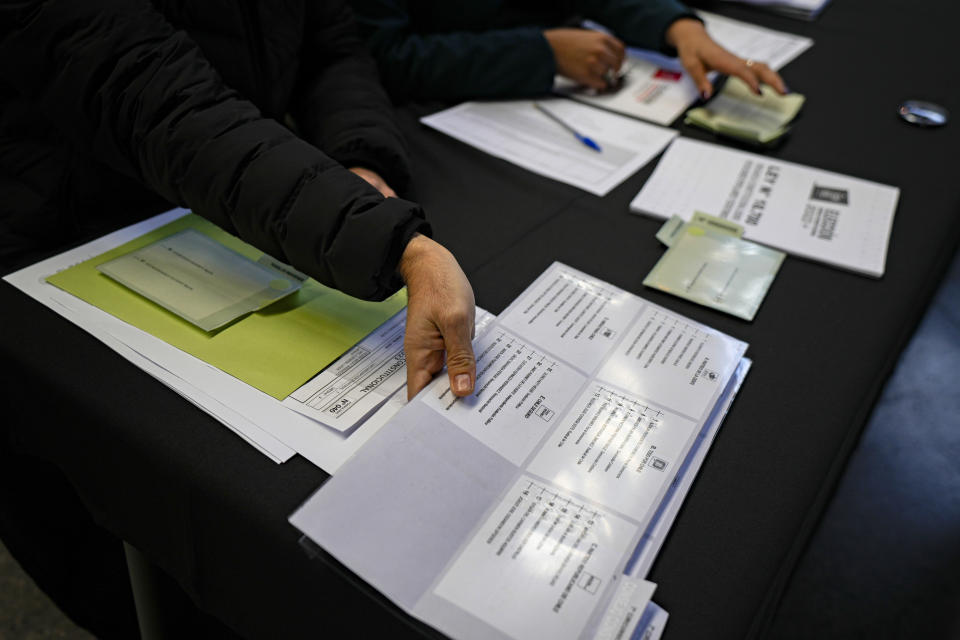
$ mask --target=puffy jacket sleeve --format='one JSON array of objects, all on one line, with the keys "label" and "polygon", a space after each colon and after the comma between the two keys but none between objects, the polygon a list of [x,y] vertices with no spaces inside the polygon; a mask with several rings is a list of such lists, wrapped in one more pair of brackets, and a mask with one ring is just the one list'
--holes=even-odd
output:
[{"label": "puffy jacket sleeve", "polygon": [[363,35],[367,38],[379,66],[384,85],[395,100],[422,99],[457,100],[479,98],[518,97],[541,95],[550,91],[554,82],[555,64],[552,51],[539,27],[523,27],[496,29],[481,32],[465,31],[419,33],[411,23],[411,16],[406,0],[353,0]]},{"label": "puffy jacket sleeve", "polygon": [[303,50],[300,57],[300,71],[291,111],[302,135],[345,167],[361,166],[375,170],[397,191],[404,189],[410,181],[409,162],[403,138],[393,118],[393,108],[379,80],[375,63],[360,38],[352,12],[344,1],[307,2],[308,12]]},{"label": "puffy jacket sleeve", "polygon": [[395,198],[386,200],[355,175],[275,121],[263,118],[256,107],[225,85],[194,42],[183,31],[177,31],[145,0],[35,0],[0,3],[0,71],[3,81],[26,96],[79,146],[117,171],[135,177],[170,201],[190,208],[266,252],[288,262],[327,285],[364,299],[382,299],[401,285],[394,271],[406,242],[416,230],[428,231],[418,206]]}]

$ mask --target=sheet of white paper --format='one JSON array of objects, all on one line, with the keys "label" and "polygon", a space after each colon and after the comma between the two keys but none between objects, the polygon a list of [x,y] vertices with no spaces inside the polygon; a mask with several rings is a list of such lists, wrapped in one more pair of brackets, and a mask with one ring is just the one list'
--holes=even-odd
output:
[{"label": "sheet of white paper", "polygon": [[651,600],[647,605],[638,627],[641,631],[639,636],[634,636],[638,640],[660,640],[669,617],[668,612]]},{"label": "sheet of white paper", "polygon": [[581,133],[598,143],[602,150],[598,152],[582,144],[568,131],[535,108],[532,101],[468,102],[423,118],[423,123],[494,156],[499,157],[541,175],[578,187],[596,195],[603,196],[657,155],[678,132],[558,99],[541,100],[550,110]]},{"label": "sheet of white paper", "polygon": [[282,405],[339,431],[350,430],[406,383],[406,371],[403,347],[406,313],[404,309],[378,328],[320,373],[284,399]]},{"label": "sheet of white paper", "polygon": [[655,590],[657,585],[649,581],[622,576],[619,580],[619,585],[614,593],[595,634],[592,640],[627,640],[633,637],[632,631],[637,628]]},{"label": "sheet of white paper", "polygon": [[636,525],[538,481],[535,477],[522,475],[506,493],[435,587],[434,593],[512,637],[521,640],[538,640],[542,638],[577,638],[611,577],[615,576],[622,556],[635,536]]},{"label": "sheet of white paper", "polygon": [[[697,88],[678,60],[655,52],[630,48],[624,67],[627,71],[622,88],[614,93],[598,93],[578,88],[571,82],[558,78],[556,90],[563,95],[598,107],[665,125],[670,124],[700,97]],[[814,44],[811,39],[750,24],[703,11],[697,11],[711,37],[722,46],[740,57],[764,62],[777,71]]]},{"label": "sheet of white paper", "polygon": [[[118,231],[9,275],[3,279],[90,333],[132,362],[232,429],[275,461],[282,462],[299,453],[331,475],[374,433],[385,423],[389,413],[371,418],[355,429],[342,433],[292,411],[273,398],[194,357],[44,282],[47,276],[125,243],[186,214],[186,210],[176,209]],[[478,322],[489,321],[490,315],[481,309],[477,309]],[[405,380],[405,371],[397,374]]]},{"label": "sheet of white paper", "polygon": [[[628,560],[706,420],[710,418],[747,345],[684,319],[686,341],[677,344],[711,356],[710,368],[717,374],[710,399],[703,403],[700,388],[688,374],[671,376],[668,363],[660,370],[643,370],[644,361],[608,367],[628,347],[637,326],[652,326],[650,310],[656,309],[668,327],[666,311],[564,265],[554,263],[474,343],[478,358],[477,394],[469,399],[453,400],[443,379],[434,382],[400,412],[291,517],[292,524],[409,612],[455,638],[590,638],[597,631]],[[628,389],[663,389],[634,381],[663,376],[682,389],[666,394],[679,411]],[[614,336],[600,338],[606,325],[621,327]],[[570,330],[557,325],[556,318],[565,318]]]},{"label": "sheet of white paper", "polygon": [[703,142],[679,138],[667,150],[649,179],[630,205],[631,211],[666,218],[675,214],[689,221],[696,210],[727,219],[743,226],[745,238],[797,255],[877,277],[883,276],[888,243],[899,194],[898,188]]}]

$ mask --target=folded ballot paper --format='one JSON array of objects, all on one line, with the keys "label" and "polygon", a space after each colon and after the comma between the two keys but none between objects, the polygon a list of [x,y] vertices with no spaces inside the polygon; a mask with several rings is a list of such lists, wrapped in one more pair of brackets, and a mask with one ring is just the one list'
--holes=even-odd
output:
[{"label": "folded ballot paper", "polygon": [[720,136],[730,137],[753,145],[769,145],[781,138],[789,130],[789,124],[798,114],[805,100],[804,95],[793,93],[781,96],[770,86],[761,84],[761,95],[754,94],[747,84],[737,77],[730,77],[716,96],[704,106],[688,110],[684,122],[708,130]]},{"label": "folded ballot paper", "polygon": [[752,320],[775,277],[784,258],[784,253],[742,239],[743,228],[733,222],[696,211],[691,222],[686,224],[680,216],[673,216],[662,227],[656,236],[669,248],[644,280],[643,284],[689,300],[748,320]]},{"label": "folded ballot paper", "polygon": [[291,522],[312,540],[408,612],[454,638],[630,638],[638,628],[656,618],[662,632],[663,614],[649,601],[655,586],[643,579],[748,368],[746,344],[562,264],[556,262],[479,335],[474,344],[477,360],[476,394],[460,400],[451,394],[445,376],[437,379],[401,410],[291,517]]}]

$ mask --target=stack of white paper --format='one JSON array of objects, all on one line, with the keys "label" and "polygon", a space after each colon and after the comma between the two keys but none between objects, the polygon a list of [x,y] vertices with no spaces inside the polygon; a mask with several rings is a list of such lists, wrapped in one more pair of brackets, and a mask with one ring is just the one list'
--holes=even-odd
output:
[{"label": "stack of white paper", "polygon": [[[402,350],[402,331],[405,315],[400,313],[283,402],[47,283],[45,277],[125,243],[188,213],[184,209],[177,209],[123,229],[4,277],[6,281],[88,332],[231,429],[271,459],[283,463],[297,452],[331,475],[403,404],[406,373]],[[477,310],[478,329],[491,317],[481,308]],[[393,398],[384,411],[365,419],[388,398]],[[329,412],[338,403],[349,410]]]},{"label": "stack of white paper", "polygon": [[305,534],[410,613],[455,638],[628,638],[642,621],[662,630],[663,614],[648,602],[655,586],[643,580],[750,363],[742,357],[748,345],[556,262],[476,339],[477,392],[467,399],[454,398],[443,380],[437,380],[405,407],[290,519]]}]

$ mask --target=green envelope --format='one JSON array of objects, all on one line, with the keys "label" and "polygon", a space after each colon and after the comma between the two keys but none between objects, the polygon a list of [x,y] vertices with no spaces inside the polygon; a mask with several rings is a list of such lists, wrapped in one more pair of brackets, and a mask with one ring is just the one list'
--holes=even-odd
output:
[{"label": "green envelope", "polygon": [[736,230],[731,228],[706,226],[703,221],[713,218],[699,213],[700,221],[682,225],[679,231],[671,235],[671,245],[644,280],[643,284],[712,308],[749,320],[754,318],[785,257],[784,253],[741,239],[735,235]]},{"label": "green envelope", "polygon": [[49,283],[178,348],[278,399],[283,399],[406,305],[406,291],[402,290],[382,303],[361,301],[308,279],[298,291],[217,331],[206,332],[97,271],[99,265],[181,231],[192,229],[255,261],[264,254],[201,217],[189,214],[134,240],[47,278]]},{"label": "green envelope", "polygon": [[761,85],[761,96],[754,95],[745,82],[732,75],[717,96],[703,107],[696,107],[687,112],[685,122],[714,132],[756,144],[770,144],[787,132],[789,123],[795,118],[805,101],[805,96],[793,93],[782,96],[767,85]]}]

